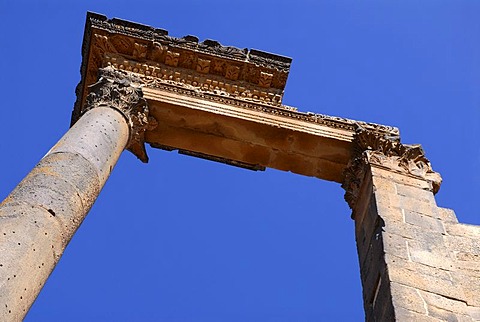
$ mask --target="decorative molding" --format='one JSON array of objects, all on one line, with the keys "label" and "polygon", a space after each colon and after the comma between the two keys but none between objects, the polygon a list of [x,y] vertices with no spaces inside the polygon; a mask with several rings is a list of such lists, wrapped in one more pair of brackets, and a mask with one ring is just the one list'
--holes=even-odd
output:
[{"label": "decorative molding", "polygon": [[[275,115],[346,130],[353,133],[358,122],[342,118],[310,113],[303,113],[294,108],[281,103],[292,59],[256,50],[239,49],[234,47],[224,46],[213,40],[206,40],[200,43],[195,36],[186,36],[182,38],[169,37],[168,31],[117,19],[108,19],[102,15],[88,13],[82,50],[83,61],[81,69],[82,79],[76,89],[77,99],[72,116],[72,125],[83,112],[89,86],[97,81],[99,69],[110,66],[118,70],[123,70],[141,79],[143,86],[166,90],[210,101],[214,101]],[[397,128],[362,122],[363,127],[381,132],[398,133]]]},{"label": "decorative molding", "polygon": [[133,60],[127,59],[117,54],[105,54],[103,65],[111,65],[117,69],[124,70],[138,74],[141,77],[146,77],[150,80],[166,81],[177,84],[179,86],[187,86],[218,95],[226,95],[242,100],[263,102],[262,103],[281,107],[282,90],[269,88],[272,78],[272,74],[262,72],[258,84],[253,84],[238,80],[241,68],[231,65],[226,66],[225,77],[209,74],[210,68],[213,68],[210,60],[197,59],[196,70],[181,68],[177,68],[179,63],[178,58],[175,54],[167,51],[165,64],[150,62],[140,62]]},{"label": "decorative molding", "polygon": [[144,82],[144,88],[149,88],[176,93],[188,97],[193,97],[199,99],[237,107],[247,110],[257,111],[274,116],[279,116],[294,120],[327,126],[330,128],[345,130],[351,132],[355,132],[355,129],[360,125],[364,128],[373,131],[390,135],[398,135],[399,131],[398,128],[379,124],[356,121],[349,119],[308,112],[303,112],[299,111],[294,107],[283,105],[280,107],[276,107],[254,101],[238,100],[228,95],[214,95],[209,92],[200,90],[193,86],[189,86],[186,84],[180,84],[169,80],[142,78]]},{"label": "decorative molding", "polygon": [[367,129],[358,124],[354,138],[354,148],[352,158],[344,172],[344,181],[341,187],[345,189],[345,199],[351,208],[354,209],[366,171],[367,165],[372,165],[398,173],[411,176],[425,180],[431,183],[433,193],[437,193],[440,187],[442,180],[440,174],[432,170],[430,162],[425,156],[423,148],[419,145],[408,145],[400,143],[400,138],[398,134],[389,134]]},{"label": "decorative molding", "polygon": [[[120,70],[122,65],[128,68],[139,64],[148,66],[147,70],[153,75],[152,70],[164,71],[161,77],[174,77],[186,81],[190,78],[200,77],[204,83],[197,82],[213,92],[223,89],[220,85],[229,86],[230,94],[237,95],[240,100],[244,99],[248,100],[255,99],[271,105],[280,106],[291,62],[290,58],[255,50],[241,49],[229,46],[224,46],[213,40],[206,40],[202,42],[195,36],[187,36],[179,38],[169,36],[167,31],[119,19],[109,19],[105,16],[88,12],[82,50],[83,59],[81,71],[82,79],[77,88],[77,102],[71,119],[77,119],[88,94],[87,87],[98,80],[98,69],[105,67],[110,63]],[[109,61],[109,59],[117,59],[119,64]],[[122,59],[129,64],[121,63]],[[210,85],[204,85],[210,81]]]},{"label": "decorative molding", "polygon": [[87,16],[87,27],[102,30],[112,34],[117,34],[140,39],[150,42],[151,41],[173,48],[188,50],[193,50],[202,54],[211,55],[232,60],[251,62],[254,65],[265,68],[278,70],[288,73],[292,59],[288,57],[278,55],[253,49],[249,50],[246,48],[242,49],[235,47],[221,45],[218,41],[207,39],[202,42],[195,36],[188,35],[180,38],[169,36],[166,30],[119,19],[109,19],[105,16],[89,12]]},{"label": "decorative molding", "polygon": [[143,162],[148,162],[148,157],[146,153],[144,142],[145,131],[153,129],[157,126],[157,122],[153,117],[149,116],[149,109],[146,101],[143,97],[143,93],[139,85],[143,82],[138,77],[124,71],[118,71],[111,67],[107,67],[99,71],[100,77],[98,81],[89,87],[89,93],[86,100],[86,104],[83,113],[89,110],[100,106],[104,106],[116,109],[122,113],[128,122],[130,130],[130,137],[126,147],[130,151],[138,157]]}]

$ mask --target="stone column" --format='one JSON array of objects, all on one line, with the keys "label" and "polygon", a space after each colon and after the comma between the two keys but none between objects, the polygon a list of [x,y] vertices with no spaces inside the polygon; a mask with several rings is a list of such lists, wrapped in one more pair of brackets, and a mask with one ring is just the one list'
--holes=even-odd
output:
[{"label": "stone column", "polygon": [[[356,240],[360,266],[366,321],[470,321],[480,318],[479,298],[480,288],[480,266],[473,270],[480,257],[480,229],[466,228],[457,222],[454,211],[438,207],[433,194],[438,191],[441,181],[440,175],[433,171],[420,145],[401,145],[399,138],[360,129],[356,134],[354,158],[345,172],[345,197],[353,211],[351,216],[355,221]],[[459,242],[465,246],[470,259],[459,260]],[[465,238],[460,231],[468,231],[471,238]]]},{"label": "stone column", "polygon": [[104,69],[101,73],[100,81],[91,86],[84,114],[0,205],[0,321],[18,321],[22,320],[55,266],[73,235],[85,217],[105,183],[123,150],[127,147],[143,161],[147,161],[142,138],[148,124],[148,108],[140,89],[135,86],[134,79],[126,73],[120,73],[110,69]]}]

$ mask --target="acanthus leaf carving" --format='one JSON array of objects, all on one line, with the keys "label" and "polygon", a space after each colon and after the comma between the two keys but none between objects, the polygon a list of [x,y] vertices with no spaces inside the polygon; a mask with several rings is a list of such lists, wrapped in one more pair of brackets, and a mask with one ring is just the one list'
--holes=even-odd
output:
[{"label": "acanthus leaf carving", "polygon": [[240,71],[240,67],[233,65],[228,65],[226,69],[226,73],[225,76],[227,79],[233,80],[237,80],[239,77]]},{"label": "acanthus leaf carving", "polygon": [[206,59],[198,58],[196,67],[196,71],[201,72],[199,73],[205,74],[209,73],[211,61]]},{"label": "acanthus leaf carving", "polygon": [[164,46],[162,46],[162,44],[157,42],[153,42],[152,46],[152,50],[150,55],[150,59],[154,61],[161,61],[162,54],[166,51],[166,47]]},{"label": "acanthus leaf carving", "polygon": [[135,43],[134,45],[133,56],[134,57],[137,59],[145,59],[147,55],[147,45],[139,43]]},{"label": "acanthus leaf carving", "polygon": [[167,51],[165,59],[165,64],[169,66],[175,67],[178,65],[179,61],[180,53],[171,51]]},{"label": "acanthus leaf carving", "polygon": [[264,72],[260,72],[259,80],[258,85],[262,87],[266,88],[270,87],[273,76],[273,74]]},{"label": "acanthus leaf carving", "polygon": [[142,82],[139,78],[127,72],[117,70],[110,66],[99,70],[99,80],[95,83],[89,86],[89,93],[87,97],[84,112],[99,106],[105,106],[116,109],[123,114],[126,119],[130,129],[130,137],[126,147],[130,151],[135,155],[143,162],[148,163],[148,157],[146,153],[144,142],[145,131],[154,129],[157,125],[156,120],[149,115],[149,110],[147,102],[143,97],[143,93],[140,85]]},{"label": "acanthus leaf carving", "polygon": [[353,155],[344,173],[344,180],[342,186],[345,190],[345,199],[351,208],[354,209],[365,173],[366,165],[375,165],[389,170],[395,172],[421,178],[431,183],[432,193],[437,193],[441,185],[442,179],[439,173],[433,171],[429,160],[425,157],[425,153],[420,144],[413,145],[401,144],[398,132],[387,133],[366,129],[357,123],[357,127],[353,142],[354,146]]},{"label": "acanthus leaf carving", "polygon": [[97,49],[100,54],[103,54],[107,52],[115,53],[118,51],[115,47],[111,42],[107,36],[99,34],[94,34],[94,45]]}]

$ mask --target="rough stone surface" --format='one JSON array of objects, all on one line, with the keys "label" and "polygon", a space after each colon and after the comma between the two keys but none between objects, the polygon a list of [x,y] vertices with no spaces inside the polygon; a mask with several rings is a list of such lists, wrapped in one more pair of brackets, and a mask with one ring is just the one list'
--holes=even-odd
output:
[{"label": "rough stone surface", "polygon": [[[348,198],[357,197],[349,200],[356,224],[356,238],[359,257],[366,316],[366,321],[475,321],[480,319],[480,227],[458,223],[453,211],[436,206],[434,192],[438,189],[432,181],[436,176],[424,157],[403,155],[399,161],[397,153],[388,152],[398,144],[391,145],[382,138],[379,143],[365,145],[367,152],[359,150],[354,169],[350,170],[349,175],[362,173],[361,179],[347,178],[347,189],[355,189],[347,193]],[[391,306],[394,313],[387,316],[380,310],[374,308],[379,306]],[[373,146],[377,146],[375,152],[369,151]],[[418,173],[423,167],[425,171]]]}]

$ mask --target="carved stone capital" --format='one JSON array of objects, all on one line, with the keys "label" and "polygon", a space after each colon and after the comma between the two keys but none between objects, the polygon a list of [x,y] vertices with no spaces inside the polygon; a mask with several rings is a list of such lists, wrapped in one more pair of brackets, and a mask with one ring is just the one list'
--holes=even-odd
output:
[{"label": "carved stone capital", "polygon": [[112,67],[107,67],[99,70],[99,80],[95,83],[89,86],[89,91],[83,113],[95,107],[104,106],[114,108],[123,114],[126,119],[130,129],[130,137],[126,147],[130,151],[135,155],[143,162],[148,162],[148,157],[146,153],[144,142],[145,131],[156,128],[157,123],[155,119],[149,115],[149,110],[147,102],[143,97],[143,93],[140,84],[143,82],[135,76],[127,72],[117,70]]},{"label": "carved stone capital", "polygon": [[399,135],[393,135],[365,129],[358,125],[354,139],[354,147],[353,156],[344,172],[344,181],[342,186],[345,190],[345,199],[351,208],[353,209],[359,196],[360,190],[366,171],[367,165],[376,166],[397,173],[411,176],[425,180],[431,183],[432,191],[434,193],[438,192],[442,181],[440,174],[432,170],[430,162],[426,157],[421,145],[407,145],[401,143]]}]

